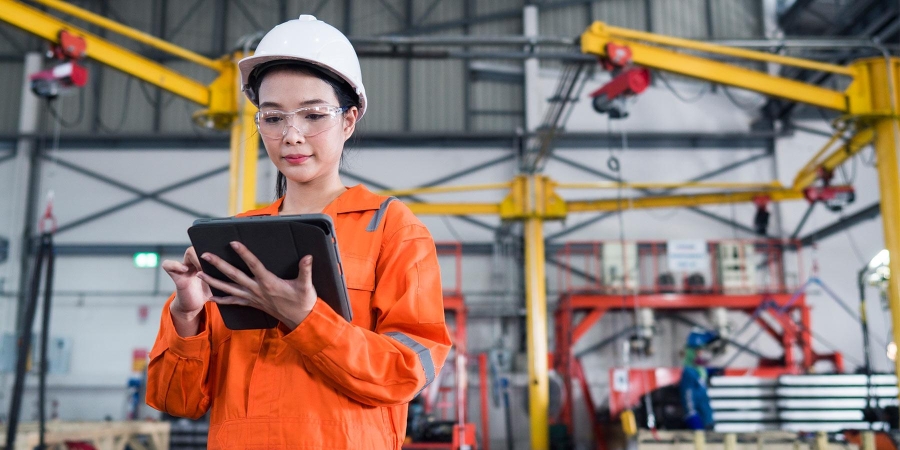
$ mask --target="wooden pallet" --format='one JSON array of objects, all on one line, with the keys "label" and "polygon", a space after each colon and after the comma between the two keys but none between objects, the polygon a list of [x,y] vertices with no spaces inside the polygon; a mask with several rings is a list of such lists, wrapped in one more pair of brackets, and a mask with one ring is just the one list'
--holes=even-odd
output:
[{"label": "wooden pallet", "polygon": [[[66,449],[65,442],[83,442],[88,443],[98,450],[123,450],[126,445],[135,450],[169,450],[170,424],[166,422],[127,421],[123,422],[73,422],[51,421],[46,424],[45,441],[49,449]],[[24,423],[19,426],[17,436],[15,449],[5,449],[7,428],[0,424],[0,449],[7,450],[30,450],[39,444],[38,423]],[[138,436],[146,436],[148,445],[144,445]]]}]

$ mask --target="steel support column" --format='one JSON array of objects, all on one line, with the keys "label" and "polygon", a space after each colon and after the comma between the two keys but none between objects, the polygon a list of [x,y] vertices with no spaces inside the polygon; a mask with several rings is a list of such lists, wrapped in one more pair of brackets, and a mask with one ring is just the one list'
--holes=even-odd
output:
[{"label": "steel support column", "polygon": [[[900,58],[873,58],[859,61],[853,64],[854,67],[868,72],[873,110],[890,114],[881,116],[874,120],[875,135],[874,146],[877,159],[877,167],[879,182],[881,212],[885,246],[891,255],[889,266],[891,273],[896,274],[888,279],[888,298],[893,328],[893,337],[895,342],[900,342],[900,275],[900,246],[900,181],[900,167],[898,163],[897,146],[900,141],[900,124],[897,117],[897,106],[900,102],[898,95],[897,75],[900,68]],[[895,360],[896,369],[900,374],[900,357]]]},{"label": "steel support column", "polygon": [[[530,215],[524,222],[527,349],[531,450],[549,450],[549,387],[547,353],[548,345],[545,273],[546,257],[544,245],[543,220],[539,215]],[[535,133],[540,123],[542,97],[536,95],[539,91],[539,62],[535,57],[524,61],[524,94],[525,125],[528,133]],[[523,32],[525,36],[535,37],[539,34],[538,17],[538,6],[528,5],[523,8]],[[525,200],[533,206],[542,199],[533,196]],[[523,149],[522,157],[527,157]]]},{"label": "steel support column", "polygon": [[255,208],[257,204],[256,192],[257,168],[259,149],[259,141],[255,121],[256,108],[238,91],[239,100],[238,117],[233,121],[231,129],[231,140],[229,198],[228,209],[229,215],[234,215],[247,210]]},{"label": "steel support column", "polygon": [[545,255],[542,218],[532,217],[525,220],[525,238],[526,324],[528,333],[527,344],[529,404],[529,410],[531,430],[531,450],[549,450],[549,421],[548,417],[549,397],[548,365],[547,356],[548,346],[545,265]]},{"label": "steel support column", "polygon": [[[30,259],[28,255],[28,248],[34,227],[39,191],[40,160],[36,155],[40,150],[36,139],[21,138],[17,141],[15,153],[15,170],[12,181],[15,187],[12,191],[21,194],[11,198],[11,209],[13,216],[9,222],[10,230],[9,269],[7,273],[9,281],[5,290],[19,293],[17,302],[0,303],[0,307],[9,304],[10,311],[4,311],[0,320],[0,330],[8,332],[15,328],[16,333],[20,325],[17,320],[20,309],[18,305],[24,304],[25,299],[23,286],[27,286],[27,278]],[[25,133],[33,133],[39,130],[40,124],[39,120],[40,106],[39,99],[31,93],[28,75],[41,69],[43,57],[40,53],[32,52],[25,55],[22,82],[22,95],[19,118],[18,131]],[[6,389],[5,385],[0,385],[1,389]]]}]

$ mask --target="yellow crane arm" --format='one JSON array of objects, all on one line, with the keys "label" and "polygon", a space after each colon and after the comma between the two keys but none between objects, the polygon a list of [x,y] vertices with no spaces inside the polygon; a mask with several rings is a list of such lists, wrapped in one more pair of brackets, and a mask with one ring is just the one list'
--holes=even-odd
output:
[{"label": "yellow crane arm", "polygon": [[743,203],[748,203],[759,197],[765,197],[772,201],[778,201],[799,200],[804,198],[804,192],[792,189],[785,188],[780,189],[761,191],[722,192],[714,193],[657,196],[635,197],[619,199],[614,198],[566,202],[569,213],[582,212],[589,212],[655,208],[692,207],[714,204]]},{"label": "yellow crane arm", "polygon": [[0,20],[54,43],[58,43],[59,31],[66,30],[85,39],[87,46],[86,55],[96,61],[159,87],[200,105],[210,106],[211,99],[210,88],[206,85],[172,70],[164,65],[155,62],[45,13],[17,1],[7,0],[0,0]]},{"label": "yellow crane arm", "polygon": [[629,47],[632,53],[632,61],[637,65],[752,91],[833,110],[846,112],[850,110],[849,98],[845,93],[725,63],[664,48],[659,45],[759,61],[765,61],[823,71],[849,76],[855,74],[850,68],[749,50],[740,49],[609,26],[601,22],[595,22],[581,37],[582,52],[607,57],[607,44],[612,43]]},{"label": "yellow crane arm", "polygon": [[[793,188],[798,190],[803,189],[813,184],[820,176],[820,170],[832,171],[873,142],[875,135],[873,128],[867,128],[858,132],[845,142],[841,138],[843,133],[837,132],[823,147],[796,175],[793,184]],[[830,150],[832,151],[826,154]]]}]

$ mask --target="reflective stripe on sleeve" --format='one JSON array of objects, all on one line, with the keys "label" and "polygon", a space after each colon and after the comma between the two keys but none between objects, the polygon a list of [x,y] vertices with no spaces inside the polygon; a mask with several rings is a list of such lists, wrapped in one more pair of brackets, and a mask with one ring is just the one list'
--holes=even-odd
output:
[{"label": "reflective stripe on sleeve", "polygon": [[399,332],[389,332],[384,334],[396,340],[414,351],[418,356],[425,373],[426,380],[422,389],[424,390],[435,378],[435,370],[430,350],[408,336]]},{"label": "reflective stripe on sleeve", "polygon": [[389,197],[382,203],[371,220],[366,229],[367,232],[373,232],[377,230],[386,212],[389,205],[392,201],[399,200],[395,197]]}]

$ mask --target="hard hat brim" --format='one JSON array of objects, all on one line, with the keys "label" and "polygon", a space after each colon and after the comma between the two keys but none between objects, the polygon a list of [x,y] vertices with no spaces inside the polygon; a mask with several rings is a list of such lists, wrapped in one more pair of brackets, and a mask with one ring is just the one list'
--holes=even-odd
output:
[{"label": "hard hat brim", "polygon": [[327,70],[327,72],[339,78],[348,84],[352,88],[359,99],[359,118],[361,118],[365,112],[367,104],[364,87],[358,85],[335,68],[317,61],[305,58],[283,55],[253,55],[242,59],[238,62],[238,66],[241,76],[241,86],[248,98],[254,105],[258,106],[258,101],[251,96],[247,91],[249,87],[250,78],[254,70],[260,66],[273,61],[296,61],[304,63]]}]

